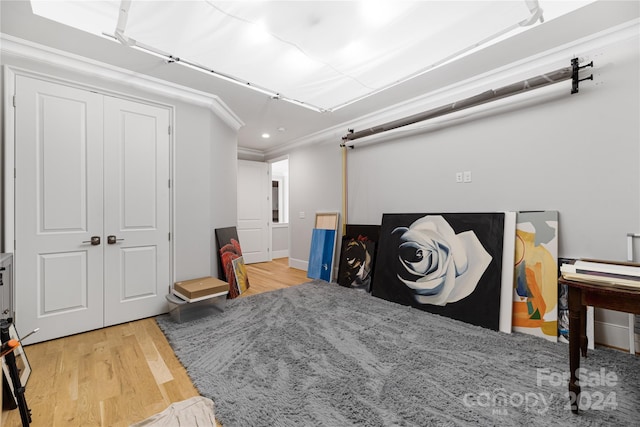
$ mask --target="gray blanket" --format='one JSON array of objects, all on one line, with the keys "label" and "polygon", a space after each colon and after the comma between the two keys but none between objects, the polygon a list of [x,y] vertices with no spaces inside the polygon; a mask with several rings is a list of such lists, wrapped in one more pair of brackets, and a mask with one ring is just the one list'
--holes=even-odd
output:
[{"label": "gray blanket", "polygon": [[217,418],[225,426],[313,426],[550,425],[561,426],[640,425],[640,358],[618,351],[607,349],[590,350],[588,358],[582,359],[583,383],[582,412],[577,416],[570,411],[570,400],[567,394],[568,346],[520,333],[506,334],[474,326],[379,299],[362,292],[319,281],[285,289],[228,301],[226,311],[184,324],[176,324],[167,316],[158,316],[157,321],[201,394],[215,401]]}]

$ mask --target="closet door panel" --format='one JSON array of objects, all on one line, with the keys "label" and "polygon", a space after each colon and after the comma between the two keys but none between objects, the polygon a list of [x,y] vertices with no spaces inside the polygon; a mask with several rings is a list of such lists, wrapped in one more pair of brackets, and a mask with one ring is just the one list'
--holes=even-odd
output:
[{"label": "closet door panel", "polygon": [[107,237],[112,236],[105,249],[105,326],[159,314],[166,311],[166,295],[169,288],[170,217],[169,160],[170,141],[169,130],[169,110],[157,107],[105,96],[105,154],[105,233]]},{"label": "closet door panel", "polygon": [[103,323],[103,245],[91,237],[101,238],[103,222],[102,96],[89,92],[50,82],[24,76],[16,76],[15,143],[15,222],[16,244],[15,253],[16,313],[16,326],[21,334],[40,327],[32,342],[41,341],[101,327]]}]

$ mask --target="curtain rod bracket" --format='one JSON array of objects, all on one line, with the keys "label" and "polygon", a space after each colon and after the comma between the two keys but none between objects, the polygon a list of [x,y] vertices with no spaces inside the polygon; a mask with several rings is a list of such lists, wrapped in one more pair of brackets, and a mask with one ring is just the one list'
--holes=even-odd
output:
[{"label": "curtain rod bracket", "polygon": [[593,73],[588,77],[581,79],[579,77],[579,70],[588,67],[593,67],[593,61],[583,66],[579,66],[579,59],[574,57],[571,61],[572,71],[572,87],[571,94],[579,93],[579,82],[586,80],[593,80]]},{"label": "curtain rod bracket", "polygon": [[354,133],[354,129],[351,128],[347,130],[347,134],[341,138],[343,142],[340,145],[341,149],[345,147],[353,149],[354,147],[353,145],[349,146],[346,145],[346,141],[350,140],[349,135],[353,134]]},{"label": "curtain rod bracket", "polygon": [[580,69],[593,66],[593,62],[581,67],[578,63],[579,59],[575,58],[570,61],[572,65],[492,90],[488,90],[471,97],[409,116],[356,132],[350,129],[348,133],[342,137],[343,143],[361,138],[388,131],[430,119],[477,106],[496,100],[519,94],[549,85],[572,79],[574,90],[570,93],[576,93],[578,89],[578,82],[584,80],[593,80],[593,76],[583,79],[579,79],[578,73]]}]

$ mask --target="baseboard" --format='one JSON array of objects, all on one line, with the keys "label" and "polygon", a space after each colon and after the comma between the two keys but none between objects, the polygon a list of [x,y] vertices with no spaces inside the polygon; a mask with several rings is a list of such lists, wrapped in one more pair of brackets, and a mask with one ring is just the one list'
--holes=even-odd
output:
[{"label": "baseboard", "polygon": [[285,258],[289,256],[289,251],[287,250],[281,250],[277,251],[273,251],[271,254],[272,259]]},{"label": "baseboard", "polygon": [[[596,344],[604,345],[610,347],[629,350],[629,332],[628,327],[611,323],[596,321],[594,323],[594,331]],[[636,342],[638,342],[638,336],[636,333]]]},{"label": "baseboard", "polygon": [[301,260],[293,258],[289,258],[289,265],[290,267],[305,271],[308,271],[308,261]]},{"label": "baseboard", "polygon": [[[308,261],[301,260],[292,258],[289,258],[289,266],[293,268],[299,269],[304,271],[308,271]],[[332,282],[336,282],[337,278],[338,270],[339,269],[335,268],[333,270]]]}]

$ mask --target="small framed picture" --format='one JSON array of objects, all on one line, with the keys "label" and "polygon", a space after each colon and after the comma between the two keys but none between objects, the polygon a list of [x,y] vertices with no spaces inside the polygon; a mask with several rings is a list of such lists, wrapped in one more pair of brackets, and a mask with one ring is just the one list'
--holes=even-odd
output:
[{"label": "small framed picture", "polygon": [[[28,361],[26,354],[22,345],[19,345],[13,352],[20,381],[22,387],[26,387],[31,371],[31,367]],[[10,374],[9,368],[6,362],[6,356],[2,358],[2,367],[4,376],[3,381],[6,381],[5,387],[7,384],[11,392],[11,396],[17,405],[17,399],[16,399],[12,380]],[[14,324],[9,325],[9,332],[10,338],[20,341],[17,331]]]}]

